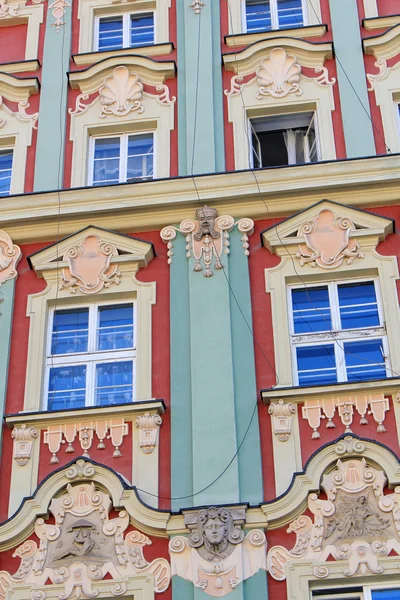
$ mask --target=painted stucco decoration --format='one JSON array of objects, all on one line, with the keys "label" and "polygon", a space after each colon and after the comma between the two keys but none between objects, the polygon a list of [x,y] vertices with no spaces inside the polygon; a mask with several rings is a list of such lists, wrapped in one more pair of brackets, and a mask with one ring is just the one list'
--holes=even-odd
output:
[{"label": "painted stucco decoration", "polygon": [[193,0],[191,4],[190,3],[189,8],[192,8],[194,13],[196,14],[200,14],[201,13],[201,9],[206,6],[205,3],[204,3],[199,0]]},{"label": "painted stucco decoration", "polygon": [[124,437],[128,434],[128,425],[123,418],[116,418],[112,419],[101,419],[77,422],[69,422],[53,425],[49,425],[47,429],[44,433],[44,443],[48,445],[49,450],[51,454],[50,464],[55,464],[59,463],[58,454],[63,444],[68,443],[65,447],[65,453],[71,453],[75,452],[74,442],[79,445],[82,456],[90,459],[89,452],[95,439],[97,438],[97,449],[102,450],[106,448],[105,440],[109,439],[114,449],[112,457],[117,458],[122,456],[120,448],[123,442]]},{"label": "painted stucco decoration", "polygon": [[264,96],[272,96],[276,98],[282,98],[291,93],[302,94],[300,87],[300,81],[301,67],[295,56],[287,54],[283,48],[275,48],[271,50],[268,58],[263,59],[259,68],[256,72],[259,88],[257,98],[260,99]]},{"label": "painted stucco decoration", "polygon": [[168,264],[172,264],[173,248],[173,242],[178,232],[186,236],[186,256],[189,258],[193,257],[195,262],[193,271],[202,272],[206,278],[213,276],[213,268],[219,270],[223,268],[223,264],[221,260],[222,254],[228,255],[230,243],[229,234],[236,226],[243,235],[241,239],[245,255],[249,256],[249,248],[248,237],[254,232],[254,223],[251,219],[245,218],[235,221],[233,217],[228,215],[218,216],[218,210],[206,205],[196,210],[196,220],[187,219],[181,222],[179,228],[172,226],[165,227],[161,232],[161,237],[168,247]]},{"label": "painted stucco decoration", "polygon": [[15,117],[18,121],[23,122],[30,122],[33,129],[37,129],[38,125],[38,120],[39,112],[30,114],[26,112],[30,107],[30,103],[27,101],[22,101],[18,102],[18,110],[14,112],[7,106],[5,104],[2,96],[0,96],[0,108],[3,108],[3,114],[7,115],[4,117],[0,117],[0,129],[7,123],[8,117]]},{"label": "painted stucco decoration", "polygon": [[152,454],[158,443],[159,433],[159,429],[162,423],[162,419],[160,415],[156,414],[152,415],[148,412],[143,415],[138,416],[136,419],[135,424],[139,431],[140,436],[139,441],[140,447],[145,454]]},{"label": "painted stucco decoration", "polygon": [[28,427],[24,424],[14,428],[12,432],[13,444],[13,456],[18,465],[23,466],[27,464],[32,455],[33,445],[34,440],[38,438],[39,432],[35,427]]},{"label": "painted stucco decoration", "polygon": [[229,593],[243,581],[253,575],[260,569],[266,569],[266,539],[264,533],[260,530],[251,530],[246,536],[242,528],[245,520],[245,508],[230,509],[222,507],[212,507],[185,514],[185,523],[191,532],[188,537],[178,536],[171,539],[169,546],[172,573],[192,582],[210,596],[221,597]]},{"label": "painted stucco decoration", "polygon": [[149,563],[144,556],[144,548],[152,543],[147,536],[135,530],[125,533],[129,525],[129,514],[125,511],[120,511],[118,517],[110,519],[109,515],[112,505],[111,497],[91,483],[68,484],[64,494],[52,500],[48,510],[54,516],[54,523],[47,524],[43,518],[37,518],[35,525],[35,534],[40,540],[39,545],[33,540],[26,540],[12,555],[21,559],[21,563],[17,572],[12,576],[6,572],[0,572],[0,597],[8,599],[11,589],[15,592],[19,587],[26,589],[30,585],[35,598],[45,598],[49,583],[61,585],[63,592],[58,596],[61,600],[97,597],[99,592],[95,584],[106,578],[117,581],[109,587],[111,594],[116,596],[123,595],[127,588],[126,582],[132,577],[145,574],[154,577],[154,592],[160,593],[166,590],[170,582],[170,565],[164,558],[157,558]]},{"label": "painted stucco decoration", "polygon": [[296,255],[301,266],[308,264],[314,267],[318,266],[325,269],[331,269],[340,266],[344,259],[349,266],[356,258],[360,259],[365,257],[356,239],[350,237],[351,232],[357,230],[354,224],[349,218],[337,216],[334,212],[329,209],[323,209],[314,217],[310,220],[302,224],[298,231],[298,237],[303,237],[305,242],[299,244],[299,249]]},{"label": "painted stucco decoration", "polygon": [[104,84],[99,91],[100,101],[102,108],[100,116],[104,118],[107,115],[124,116],[135,111],[142,113],[144,109],[141,102],[143,91],[143,85],[139,80],[139,76],[135,73],[130,73],[128,69],[124,66],[118,66],[113,70],[112,75],[108,77],[104,80]]},{"label": "painted stucco decoration", "polygon": [[17,272],[16,268],[22,256],[21,250],[18,245],[14,245],[9,235],[4,231],[0,230],[0,285],[6,281],[17,277]]},{"label": "painted stucco decoration", "polygon": [[288,440],[292,431],[292,424],[293,416],[297,413],[296,405],[290,402],[286,402],[281,399],[277,402],[271,402],[268,408],[268,413],[270,414],[274,433],[280,441],[284,442]]},{"label": "painted stucco decoration", "polygon": [[352,433],[351,427],[354,417],[354,409],[360,416],[359,425],[368,425],[367,415],[372,415],[377,425],[377,433],[385,433],[386,429],[384,423],[386,413],[390,408],[389,399],[385,398],[384,394],[360,394],[356,396],[340,397],[328,397],[320,399],[306,399],[302,408],[302,417],[308,421],[309,425],[313,431],[312,435],[312,439],[319,439],[321,436],[319,429],[321,425],[321,420],[326,419],[326,428],[335,428],[336,426],[333,420],[336,410],[345,429],[344,434]]},{"label": "painted stucco decoration", "polygon": [[65,14],[66,7],[71,7],[71,4],[66,0],[56,0],[51,4],[49,5],[49,9],[52,10],[52,13],[55,20],[52,26],[56,28],[57,33],[60,32],[61,26],[65,25],[63,18]]},{"label": "painted stucco decoration", "polygon": [[118,256],[118,250],[114,245],[102,241],[98,236],[90,235],[84,241],[73,246],[66,251],[63,256],[63,261],[67,261],[69,267],[62,269],[62,277],[60,289],[66,288],[72,293],[76,293],[77,290],[85,294],[94,294],[100,292],[104,287],[108,288],[113,284],[119,285],[120,281],[120,272],[118,266],[111,264],[112,258]]},{"label": "painted stucco decoration", "polygon": [[301,562],[303,566],[307,565],[316,578],[324,578],[329,576],[332,559],[341,563],[343,576],[350,577],[369,573],[380,574],[384,571],[379,559],[393,553],[400,556],[400,515],[398,508],[400,501],[400,487],[396,487],[393,493],[383,494],[387,481],[384,471],[368,465],[363,457],[345,461],[337,460],[336,469],[322,477],[321,487],[328,499],[320,499],[316,493],[311,493],[308,498],[308,508],[314,518],[303,515],[291,523],[287,532],[296,534],[296,543],[291,551],[282,546],[273,546],[268,553],[268,569],[272,577],[280,582],[286,579],[289,570],[294,563]]},{"label": "painted stucco decoration", "polygon": [[20,6],[17,2],[17,4],[9,4],[7,0],[0,0],[0,18],[13,17],[17,16],[19,11]]}]

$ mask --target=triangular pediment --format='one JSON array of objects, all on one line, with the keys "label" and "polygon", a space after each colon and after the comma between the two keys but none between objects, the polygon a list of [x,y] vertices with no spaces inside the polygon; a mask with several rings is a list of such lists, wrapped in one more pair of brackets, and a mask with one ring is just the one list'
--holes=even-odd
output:
[{"label": "triangular pediment", "polygon": [[[275,253],[280,254],[290,252],[290,248],[295,247],[305,242],[305,233],[317,226],[321,215],[331,215],[332,226],[340,228],[349,232],[349,239],[356,238],[362,246],[363,240],[369,244],[375,240],[375,245],[385,239],[387,235],[394,232],[394,222],[390,219],[362,210],[325,199],[298,213],[286,219],[277,225],[269,228],[261,233],[263,246]],[[326,234],[330,233],[328,224]],[[319,235],[324,233],[322,228]]]},{"label": "triangular pediment", "polygon": [[29,256],[28,261],[31,267],[40,274],[44,271],[48,271],[68,266],[68,258],[74,257],[88,240],[92,243],[93,249],[111,256],[111,264],[134,263],[136,269],[146,266],[154,256],[153,244],[139,239],[93,226],[89,226]]}]

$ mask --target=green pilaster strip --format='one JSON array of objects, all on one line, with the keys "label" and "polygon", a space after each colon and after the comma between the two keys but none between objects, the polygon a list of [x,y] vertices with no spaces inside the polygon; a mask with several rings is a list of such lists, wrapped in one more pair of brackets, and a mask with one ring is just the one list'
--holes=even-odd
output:
[{"label": "green pilaster strip", "polygon": [[268,593],[267,574],[264,570],[260,570],[254,575],[248,579],[243,582],[244,600],[248,600],[261,599],[268,600]]},{"label": "green pilaster strip", "polygon": [[39,114],[39,122],[35,169],[34,190],[39,191],[63,188],[65,139],[66,133],[66,118],[68,85],[67,72],[69,68],[71,37],[71,8],[66,6],[63,22],[58,32],[54,26],[55,18],[50,9],[47,13],[47,17],[43,61],[43,65]]},{"label": "green pilaster strip", "polygon": [[[238,457],[240,489],[240,502],[249,502],[257,505],[263,497],[261,454],[257,408],[254,410],[257,399],[257,391],[255,375],[254,342],[249,326],[252,330],[252,318],[248,259],[244,253],[241,240],[242,234],[236,229],[230,233],[229,277],[230,283],[230,304],[233,364],[237,442],[238,448],[244,438],[244,442],[240,449]],[[247,429],[253,414],[253,418],[249,430]]]},{"label": "green pilaster strip", "polygon": [[220,40],[220,14],[218,2],[207,2],[199,14],[195,13],[186,0],[177,0],[178,72],[178,97],[179,167],[180,175],[224,171],[224,148],[223,103]]},{"label": "green pilaster strip", "polygon": [[186,242],[184,237],[179,234],[174,241],[173,259],[170,269],[170,288],[171,368],[171,474],[172,480],[171,484],[172,498],[189,497],[178,500],[172,500],[171,504],[173,511],[192,505],[193,480],[192,467],[192,431],[191,386],[190,339],[189,287],[188,260],[186,256]]},{"label": "green pilaster strip", "polygon": [[[236,452],[236,433],[230,317],[229,290],[224,271],[213,269],[214,275],[209,278],[204,277],[203,272],[193,272],[194,260],[190,259],[189,281],[190,293],[190,316],[192,383],[192,432],[193,454],[193,487],[197,493],[216,479],[212,486],[194,497],[194,505],[226,504],[239,502],[239,477],[236,457],[227,469]],[[228,276],[228,257],[223,254],[221,258]]]},{"label": "green pilaster strip", "polygon": [[329,0],[331,18],[338,76],[340,99],[346,148],[348,158],[372,155],[376,154],[368,96],[360,33],[360,26],[356,0]]},{"label": "green pilaster strip", "polygon": [[[2,417],[5,411],[9,357],[11,341],[12,322],[14,298],[15,279],[7,281],[0,286],[0,413]],[[1,452],[2,432],[2,428],[0,428],[0,450]]]},{"label": "green pilaster strip", "polygon": [[172,596],[173,600],[194,600],[194,586],[192,582],[183,579],[177,576],[172,576]]}]

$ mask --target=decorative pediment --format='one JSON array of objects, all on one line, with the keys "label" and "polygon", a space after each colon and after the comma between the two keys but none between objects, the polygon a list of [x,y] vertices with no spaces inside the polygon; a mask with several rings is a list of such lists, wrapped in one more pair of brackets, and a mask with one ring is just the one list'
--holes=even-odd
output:
[{"label": "decorative pediment", "polygon": [[400,24],[396,25],[384,33],[376,36],[365,39],[363,41],[364,53],[373,55],[378,60],[388,60],[400,54]]},{"label": "decorative pediment", "polygon": [[392,560],[397,560],[400,553],[400,524],[398,507],[400,502],[400,490],[398,486],[393,493],[383,494],[388,480],[383,471],[367,464],[365,458],[352,458],[346,461],[339,459],[336,464],[336,469],[324,474],[320,485],[327,499],[321,499],[315,492],[308,495],[308,508],[313,518],[304,514],[291,523],[286,533],[296,533],[296,542],[291,551],[282,546],[273,546],[268,553],[268,570],[274,579],[281,581],[287,578],[288,570],[301,561],[303,570],[306,565],[314,577],[324,579],[329,576],[333,561],[339,562],[342,576],[349,577],[360,574],[381,574],[385,571],[380,559],[393,555]]},{"label": "decorative pediment", "polygon": [[393,232],[394,228],[392,220],[375,215],[327,200],[323,200],[310,208],[285,220],[278,225],[267,230],[262,233],[263,245],[280,256],[292,255],[300,266],[309,265],[313,267],[317,266],[326,269],[332,269],[339,266],[343,263],[350,264],[355,260],[364,258],[363,249],[375,249],[378,243],[384,240],[388,234]]},{"label": "decorative pediment", "polygon": [[23,79],[7,73],[1,72],[0,75],[0,97],[3,97],[12,102],[22,103],[26,103],[31,95],[37,93],[39,90],[39,82],[37,78],[27,78]]},{"label": "decorative pediment", "polygon": [[[164,592],[170,584],[170,565],[164,558],[157,558],[150,563],[145,557],[145,547],[153,544],[145,534],[135,530],[128,531],[131,516],[124,509],[115,517],[108,516],[114,505],[109,494],[91,482],[68,484],[62,495],[53,498],[48,509],[54,520],[48,524],[44,518],[36,518],[35,533],[40,543],[28,538],[12,555],[21,561],[18,570],[12,575],[4,571],[0,575],[0,596],[7,599],[11,591],[14,595],[21,589],[31,597],[37,599],[54,596],[65,600],[69,598],[96,597],[99,593],[98,585],[103,581],[102,590],[108,585],[108,591],[111,596],[120,596],[132,590],[132,581],[145,576],[152,582],[153,592]],[[83,468],[78,477],[85,477],[96,472],[93,468],[85,473]],[[51,589],[56,586],[56,593]]]},{"label": "decorative pediment", "polygon": [[104,288],[119,284],[124,271],[135,272],[141,267],[147,265],[154,255],[152,244],[123,235],[90,226],[83,230],[29,257],[29,262],[36,272],[47,280],[56,278],[59,283],[60,289],[66,289],[73,293],[77,291],[87,294],[93,294],[99,292]]}]

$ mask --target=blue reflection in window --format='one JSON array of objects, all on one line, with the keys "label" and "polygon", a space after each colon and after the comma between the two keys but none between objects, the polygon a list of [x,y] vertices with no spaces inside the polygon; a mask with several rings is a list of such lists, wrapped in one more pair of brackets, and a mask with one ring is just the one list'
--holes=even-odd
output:
[{"label": "blue reflection in window", "polygon": [[299,27],[303,26],[303,21],[302,0],[278,0],[278,17],[279,29],[282,29],[295,27]]},{"label": "blue reflection in window", "polygon": [[96,366],[95,402],[96,406],[127,403],[132,401],[133,393],[133,365],[132,361],[123,361],[125,362],[104,363]]},{"label": "blue reflection in window", "polygon": [[93,185],[107,185],[120,182],[120,138],[100,138],[95,140],[93,174]]},{"label": "blue reflection in window", "polygon": [[130,27],[130,46],[133,47],[149,45],[154,44],[154,18],[153,13],[147,13],[149,14],[135,15],[131,16]]},{"label": "blue reflection in window", "polygon": [[86,365],[78,366],[65,366],[50,369],[48,400],[48,410],[55,410],[79,408],[85,406],[86,382]]},{"label": "blue reflection in window", "polygon": [[356,283],[341,285],[338,286],[339,303],[341,323],[342,329],[348,329],[372,327],[379,326],[380,324],[375,287],[374,282],[364,282],[362,283]]},{"label": "blue reflection in window", "polygon": [[112,50],[121,49],[123,46],[123,16],[113,17],[101,18],[99,21],[99,35],[98,46],[99,50]]},{"label": "blue reflection in window", "polygon": [[83,352],[87,352],[88,348],[88,324],[89,312],[86,307],[81,309],[65,310],[57,310],[54,314],[51,347],[51,354],[56,355]]},{"label": "blue reflection in window", "polygon": [[271,9],[269,0],[248,0],[246,3],[246,24],[248,33],[265,31],[272,29],[271,13]]},{"label": "blue reflection in window", "polygon": [[11,186],[12,169],[13,157],[13,150],[0,150],[0,196],[6,196],[10,194]]},{"label": "blue reflection in window", "polygon": [[326,286],[321,287],[312,287],[292,290],[292,303],[293,307],[294,333],[306,333],[322,331],[329,331],[332,329],[328,290]]},{"label": "blue reflection in window", "polygon": [[397,589],[373,591],[371,592],[372,600],[400,600],[400,588],[397,588]]},{"label": "blue reflection in window", "polygon": [[325,345],[299,347],[296,350],[297,355],[298,377],[300,386],[318,385],[327,385],[337,382],[337,376],[334,349],[334,345],[329,344]]},{"label": "blue reflection in window", "polygon": [[133,304],[121,305],[99,307],[99,321],[97,341],[98,350],[116,350],[133,347]]},{"label": "blue reflection in window", "polygon": [[135,135],[129,136],[128,143],[127,179],[129,181],[153,176],[153,157],[154,147],[152,134],[145,134],[141,135]]},{"label": "blue reflection in window", "polygon": [[382,352],[382,340],[378,340],[370,340],[353,342],[349,342],[344,344],[345,357],[348,381],[356,381],[374,379],[383,379],[387,378],[385,364]]}]

